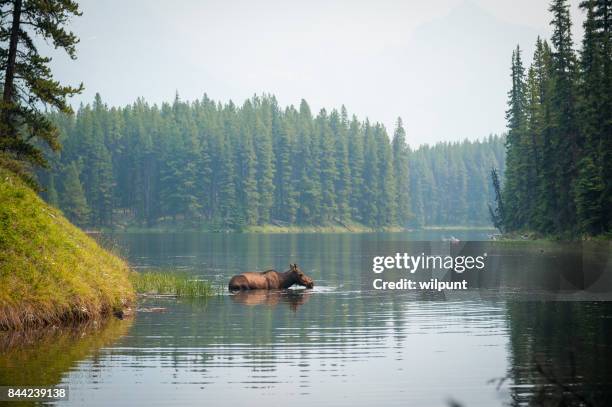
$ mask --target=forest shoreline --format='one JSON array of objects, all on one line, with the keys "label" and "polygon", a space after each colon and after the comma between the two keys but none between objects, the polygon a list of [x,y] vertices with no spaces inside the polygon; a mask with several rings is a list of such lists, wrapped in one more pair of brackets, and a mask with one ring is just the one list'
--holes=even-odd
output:
[{"label": "forest shoreline", "polygon": [[68,221],[59,210],[47,204],[28,186],[18,176],[0,167],[0,331],[18,330],[96,320],[116,315],[122,317],[135,301],[136,296],[129,278],[129,266],[125,261],[102,247],[92,238]]},{"label": "forest shoreline", "polygon": [[302,233],[319,233],[323,234],[334,233],[362,233],[395,232],[434,231],[444,230],[451,231],[480,230],[478,231],[495,231],[495,228],[491,226],[451,225],[436,225],[420,227],[413,227],[391,226],[377,228],[365,226],[361,224],[352,223],[349,225],[342,225],[338,224],[330,225],[291,225],[283,226],[272,224],[257,225],[247,226],[239,229],[223,228],[216,228],[209,225],[204,225],[200,227],[186,227],[179,225],[169,225],[145,227],[137,226],[131,226],[115,228],[94,228],[85,230],[86,234],[94,235],[102,233],[179,233],[183,232],[198,233],[233,233],[256,234],[279,234]]},{"label": "forest shoreline", "polygon": [[524,231],[522,232],[507,232],[499,235],[496,241],[503,242],[532,242],[536,243],[547,242],[572,242],[576,243],[594,241],[601,241],[603,242],[612,241],[612,234],[605,234],[592,235],[586,234],[580,235],[564,234],[551,234],[545,235],[532,231]]},{"label": "forest shoreline", "polygon": [[119,228],[103,228],[86,230],[87,234],[111,233],[179,233],[183,232],[200,233],[233,233],[256,234],[278,234],[301,233],[360,233],[383,232],[395,232],[410,231],[413,229],[396,226],[392,226],[377,228],[368,227],[363,225],[351,223],[350,225],[342,225],[338,224],[330,225],[289,225],[283,226],[272,224],[254,225],[246,226],[239,228],[224,228],[216,227],[208,224],[196,227],[192,227],[180,225],[166,225],[146,227],[136,226],[130,226]]},{"label": "forest shoreline", "polygon": [[366,233],[389,232],[409,232],[435,230],[457,231],[474,230],[493,232],[497,230],[492,226],[480,225],[435,225],[415,227],[395,225],[375,228],[355,222],[344,222],[319,225],[283,225],[268,223],[261,225],[250,225],[237,228],[226,228],[208,224],[203,224],[199,226],[186,226],[175,223],[170,223],[152,226],[143,226],[131,225],[114,227],[90,228],[85,228],[85,233],[91,235],[121,233],[235,233],[272,234],[299,233]]}]

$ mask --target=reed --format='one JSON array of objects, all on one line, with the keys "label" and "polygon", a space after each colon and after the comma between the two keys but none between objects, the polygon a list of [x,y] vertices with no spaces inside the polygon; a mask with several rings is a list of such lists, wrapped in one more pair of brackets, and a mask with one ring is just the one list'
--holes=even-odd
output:
[{"label": "reed", "polygon": [[152,272],[131,272],[130,277],[133,286],[138,294],[155,295],[170,295],[180,297],[204,297],[213,295],[216,292],[211,283],[207,281],[196,279],[192,276],[182,273],[178,273],[170,271],[166,272]]}]

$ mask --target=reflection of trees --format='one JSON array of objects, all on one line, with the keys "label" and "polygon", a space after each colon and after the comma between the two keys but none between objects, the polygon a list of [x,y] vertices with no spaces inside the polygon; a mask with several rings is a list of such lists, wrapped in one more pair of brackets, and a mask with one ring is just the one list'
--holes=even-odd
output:
[{"label": "reflection of trees", "polygon": [[[160,314],[148,313],[139,314],[137,323],[129,336],[125,338],[124,348],[132,366],[147,365],[153,356],[148,349],[166,348],[168,352],[154,356],[164,358],[162,365],[187,368],[192,371],[201,373],[204,383],[211,368],[233,366],[251,369],[248,386],[263,385],[283,366],[296,366],[302,371],[313,369],[324,359],[328,369],[340,369],[349,361],[378,357],[387,350],[382,344],[392,340],[398,343],[405,337],[405,298],[382,300],[377,296],[344,295],[306,290],[296,290],[300,293],[280,293],[280,297],[266,291],[209,298],[204,312],[201,304],[184,301],[158,300],[168,311]],[[304,303],[295,310],[290,309],[295,301]]]},{"label": "reflection of trees", "polygon": [[108,346],[127,333],[132,323],[132,319],[120,320],[112,318],[102,322],[92,322],[78,325],[74,327],[48,328],[33,331],[17,332],[0,332],[0,386],[47,386],[58,385],[63,377],[75,364],[88,356],[103,347]]},{"label": "reflection of trees", "polygon": [[612,314],[612,303],[574,302],[509,302],[508,307],[508,318],[510,329],[511,365],[509,376],[513,381],[511,388],[514,405],[584,405],[607,406],[612,404],[612,344],[609,340],[612,333],[612,325],[609,319]]},{"label": "reflection of trees", "polygon": [[[225,288],[230,276],[243,271],[268,268],[285,270],[290,262],[298,263],[304,271],[315,279],[315,289],[307,302],[291,311],[291,298],[285,303],[282,298],[277,306],[244,306],[251,302],[274,303],[276,299],[257,294],[240,303],[238,297],[225,296],[209,299],[204,313],[200,304],[187,301],[161,304],[169,309],[165,314],[139,314],[133,334],[127,339],[133,348],[129,352],[145,352],[151,348],[168,348],[173,350],[163,355],[167,363],[174,366],[187,364],[192,370],[205,372],[208,366],[249,366],[254,369],[275,371],[287,363],[307,370],[321,358],[341,365],[352,359],[378,357],[391,346],[400,347],[409,328],[411,311],[420,306],[408,299],[408,292],[395,295],[361,292],[363,275],[363,241],[373,239],[390,240],[400,235],[304,234],[275,235],[247,234],[196,234],[154,235],[122,235],[123,244],[131,247],[130,256],[131,263],[164,267],[181,264],[199,275],[213,276],[221,274]],[[443,300],[443,293],[425,293],[426,300]],[[138,357],[133,363],[141,363]]]}]

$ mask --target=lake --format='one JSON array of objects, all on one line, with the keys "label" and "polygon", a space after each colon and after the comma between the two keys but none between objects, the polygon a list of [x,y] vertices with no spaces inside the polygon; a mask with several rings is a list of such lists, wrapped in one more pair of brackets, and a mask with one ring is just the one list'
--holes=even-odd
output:
[{"label": "lake", "polygon": [[[246,270],[287,269],[289,263],[296,263],[317,282],[313,290],[296,289],[278,292],[226,293],[204,300],[150,298],[142,301],[134,319],[2,337],[0,352],[0,385],[68,385],[70,399],[56,404],[81,406],[188,405],[268,406],[288,403],[294,406],[409,406],[466,406],[537,405],[589,405],[611,405],[612,396],[612,304],[601,289],[592,296],[559,296],[564,287],[558,274],[577,267],[610,271],[610,243],[580,247],[579,266],[564,257],[570,250],[552,243],[534,243],[488,250],[496,255],[496,267],[479,286],[462,293],[382,292],[369,289],[364,266],[365,248],[372,242],[439,241],[451,235],[462,241],[486,241],[488,231],[438,231],[405,233],[327,234],[122,234],[109,237],[135,268],[179,271],[210,280],[224,289],[230,276]],[[149,312],[151,307],[164,307],[166,312]],[[533,296],[525,296],[525,290],[535,289]],[[593,280],[586,272],[580,278]]]}]

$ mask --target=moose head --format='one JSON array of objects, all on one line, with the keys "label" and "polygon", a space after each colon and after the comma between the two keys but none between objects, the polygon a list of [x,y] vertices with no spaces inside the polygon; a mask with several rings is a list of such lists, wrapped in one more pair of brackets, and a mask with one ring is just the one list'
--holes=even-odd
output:
[{"label": "moose head", "polygon": [[299,268],[297,264],[290,264],[290,270],[289,270],[295,279],[296,283],[300,285],[304,286],[307,288],[313,288],[314,286],[314,282],[312,278],[304,274],[302,270]]}]

